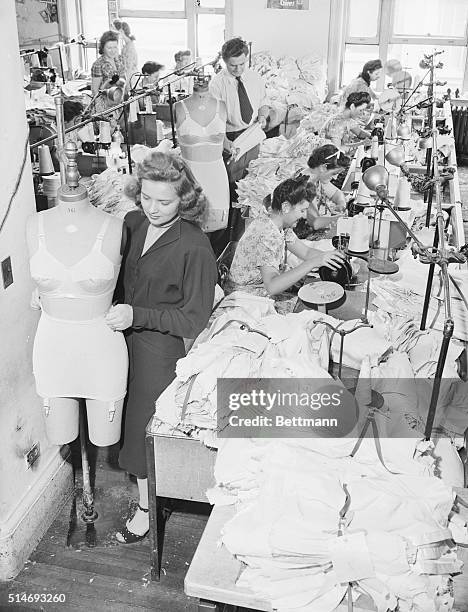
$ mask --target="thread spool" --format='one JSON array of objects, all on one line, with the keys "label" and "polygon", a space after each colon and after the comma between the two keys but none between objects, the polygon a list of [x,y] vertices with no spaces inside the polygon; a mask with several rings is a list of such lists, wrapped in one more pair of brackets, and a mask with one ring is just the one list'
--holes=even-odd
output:
[{"label": "thread spool", "polygon": [[373,196],[372,192],[366,186],[362,180],[359,185],[358,191],[356,197],[356,204],[371,205]]},{"label": "thread spool", "polygon": [[163,126],[164,126],[163,122],[160,120],[156,120],[157,140],[159,142],[163,140],[164,138]]},{"label": "thread spool", "polygon": [[43,183],[43,194],[47,197],[48,201],[48,207],[51,208],[56,205],[57,192],[60,187],[61,183],[60,173],[55,173],[51,175],[46,175],[42,177]]},{"label": "thread spool", "polygon": [[100,134],[99,139],[101,144],[106,144],[111,143],[111,130],[110,123],[106,121],[101,121],[100,124]]},{"label": "thread spool", "polygon": [[399,179],[394,202],[395,209],[404,210],[408,210],[411,208],[410,199],[410,195],[411,187],[409,182],[406,177],[403,176]]},{"label": "thread spool", "polygon": [[385,132],[385,138],[389,140],[395,140],[397,137],[397,129],[396,120],[394,116],[393,117],[392,115],[387,124]]},{"label": "thread spool", "polygon": [[54,175],[55,171],[52,160],[49,145],[40,145],[38,149],[39,165],[39,172],[41,176],[47,176]]},{"label": "thread spool", "polygon": [[363,253],[369,251],[369,226],[368,217],[361,213],[351,218],[353,219],[348,250],[354,253]]},{"label": "thread spool", "polygon": [[358,147],[355,160],[356,168],[359,168],[361,165],[362,159],[364,158],[365,154],[364,148],[362,145]]}]

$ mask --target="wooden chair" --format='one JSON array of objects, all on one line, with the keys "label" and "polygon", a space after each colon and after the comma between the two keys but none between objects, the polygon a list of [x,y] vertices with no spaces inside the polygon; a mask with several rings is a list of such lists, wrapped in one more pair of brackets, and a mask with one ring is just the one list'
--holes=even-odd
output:
[{"label": "wooden chair", "polygon": [[238,241],[230,241],[224,249],[221,254],[217,259],[218,277],[218,283],[223,290],[224,288],[234,256],[238,243]]}]

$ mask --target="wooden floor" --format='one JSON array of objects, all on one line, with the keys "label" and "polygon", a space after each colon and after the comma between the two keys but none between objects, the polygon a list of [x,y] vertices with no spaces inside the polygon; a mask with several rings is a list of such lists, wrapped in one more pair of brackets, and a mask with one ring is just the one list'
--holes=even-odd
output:
[{"label": "wooden floor", "polygon": [[[122,545],[115,540],[114,533],[123,523],[136,496],[137,488],[116,465],[116,446],[97,452],[96,489],[96,506],[99,516],[95,523],[96,547],[86,546],[86,527],[79,517],[74,531],[72,518],[77,516],[72,499],[56,519],[16,579],[7,583],[0,583],[0,610],[45,610],[105,612],[125,612],[149,610],[160,612],[196,612],[196,602],[185,596],[183,586],[184,578],[208,518],[209,505],[179,502],[167,522],[163,563],[163,574],[160,583],[151,582],[149,576],[149,539],[130,545]],[[65,594],[66,603],[8,603],[8,594],[30,594],[39,593]],[[78,487],[78,511],[81,512],[81,489]],[[77,470],[76,483],[81,487],[81,471]],[[71,546],[66,545],[70,533]],[[74,448],[75,464],[78,449]]]}]

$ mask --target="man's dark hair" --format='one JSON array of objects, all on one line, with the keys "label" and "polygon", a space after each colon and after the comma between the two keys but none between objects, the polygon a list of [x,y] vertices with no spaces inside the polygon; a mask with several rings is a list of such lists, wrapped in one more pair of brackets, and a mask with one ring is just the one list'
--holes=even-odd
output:
[{"label": "man's dark hair", "polygon": [[247,56],[249,55],[249,50],[248,46],[244,40],[240,37],[236,37],[225,42],[222,47],[221,51],[222,57],[225,62],[232,57],[238,57],[243,54]]},{"label": "man's dark hair", "polygon": [[142,66],[141,71],[145,76],[148,76],[154,73],[159,71],[164,68],[164,66],[154,61],[148,61]]}]

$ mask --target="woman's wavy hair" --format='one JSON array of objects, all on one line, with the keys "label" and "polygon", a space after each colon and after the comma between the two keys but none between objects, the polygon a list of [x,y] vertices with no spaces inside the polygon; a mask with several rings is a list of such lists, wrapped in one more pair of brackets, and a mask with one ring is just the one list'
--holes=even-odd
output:
[{"label": "woman's wavy hair", "polygon": [[123,31],[126,36],[131,40],[135,41],[135,36],[131,34],[131,31],[130,27],[128,23],[119,19],[115,19],[113,22],[114,27],[119,31]]},{"label": "woman's wavy hair", "polygon": [[316,189],[313,183],[309,182],[309,176],[305,175],[299,175],[295,177],[287,179],[282,182],[274,189],[273,193],[268,195],[264,198],[263,203],[267,210],[272,210],[277,212],[281,212],[282,206],[285,202],[289,202],[290,205],[294,206],[305,200],[311,202],[316,195]]},{"label": "woman's wavy hair", "polygon": [[352,103],[356,107],[366,104],[366,105],[370,104],[371,100],[369,93],[365,92],[351,92],[348,96],[344,106],[349,109]]},{"label": "woman's wavy hair", "polygon": [[370,84],[370,78],[369,74],[374,71],[378,69],[382,68],[382,63],[380,59],[372,60],[365,63],[361,72],[358,76],[359,76],[366,82],[369,87]]},{"label": "woman's wavy hair", "polygon": [[137,166],[135,174],[129,178],[124,190],[126,195],[135,201],[136,205],[141,209],[141,187],[144,179],[172,184],[180,200],[178,213],[181,218],[196,224],[201,225],[207,205],[207,200],[200,186],[186,163],[180,158],[174,155],[155,151],[149,155]]},{"label": "woman's wavy hair", "polygon": [[312,170],[324,164],[328,170],[341,169],[347,169],[350,164],[350,158],[345,155],[333,144],[325,144],[324,146],[318,147],[313,151],[308,160],[308,165]]},{"label": "woman's wavy hair", "polygon": [[104,48],[107,42],[111,41],[115,41],[117,42],[119,41],[119,37],[117,32],[110,30],[105,32],[104,32],[100,38],[98,50],[100,55],[104,55]]}]

